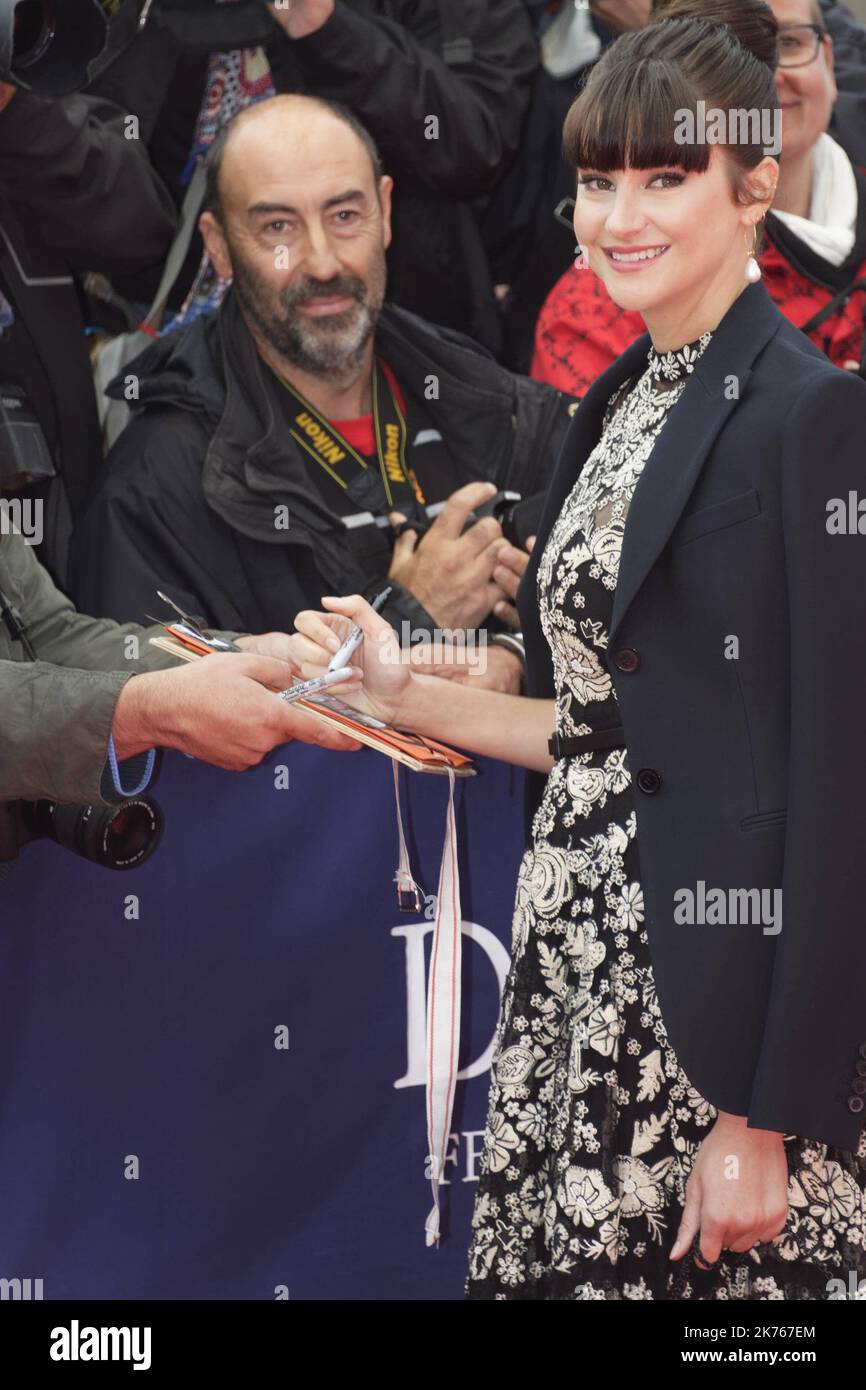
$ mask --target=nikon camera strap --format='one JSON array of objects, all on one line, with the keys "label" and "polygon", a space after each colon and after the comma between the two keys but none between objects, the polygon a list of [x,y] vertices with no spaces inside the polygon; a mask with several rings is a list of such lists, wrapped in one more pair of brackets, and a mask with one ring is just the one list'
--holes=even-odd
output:
[{"label": "nikon camera strap", "polygon": [[372,380],[373,422],[378,468],[370,464],[346,438],[287,380],[279,378],[293,401],[290,434],[295,441],[351,499],[359,510],[382,514],[390,510],[398,510],[426,525],[425,498],[415,473],[406,462],[407,424],[390,379],[385,372],[381,361],[377,357]]}]

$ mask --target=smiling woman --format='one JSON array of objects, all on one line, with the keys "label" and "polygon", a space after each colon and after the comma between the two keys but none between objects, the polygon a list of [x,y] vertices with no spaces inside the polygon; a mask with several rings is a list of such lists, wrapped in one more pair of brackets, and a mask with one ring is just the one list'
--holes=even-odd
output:
[{"label": "smiling woman", "polygon": [[[745,50],[774,70],[776,110],[714,107],[711,98],[699,98],[678,112],[672,141],[669,132],[661,131],[675,158],[689,159],[703,136],[711,163],[724,156],[720,169],[744,186],[743,199],[749,199],[762,171],[739,167],[733,160],[750,144],[778,160],[776,191],[756,246],[766,288],[777,305],[837,366],[866,375],[866,295],[866,219],[857,214],[866,204],[866,181],[848,131],[844,139],[835,122],[844,106],[844,54],[818,22],[834,25],[841,7],[828,1],[823,9],[812,0],[665,0],[655,8],[652,25],[656,29],[687,19],[724,24]],[[588,250],[551,290],[537,323],[532,376],[583,396],[600,373],[643,331],[642,302],[637,295],[624,300],[615,285],[637,292],[650,277],[575,273],[598,265],[603,253],[591,258]],[[667,239],[671,217],[684,210],[674,192],[644,197],[645,227],[621,236],[610,185],[591,184],[578,188],[578,237],[587,242],[594,237],[594,220],[603,209],[613,209],[615,235],[601,240],[649,244],[649,229]],[[736,208],[727,194],[710,209],[708,226],[720,231],[717,218]],[[664,270],[675,257],[681,269],[680,244],[664,257]],[[838,104],[835,64],[838,55],[843,95]],[[692,185],[703,176],[680,168]],[[754,231],[739,231],[751,248]]]},{"label": "smiling woman", "polygon": [[[866,756],[846,732],[856,727],[866,679],[866,652],[848,636],[866,626],[865,554],[826,530],[826,496],[846,497],[861,478],[866,384],[836,367],[778,311],[754,270],[756,231],[777,187],[778,161],[764,153],[762,121],[741,123],[735,143],[676,143],[679,111],[775,109],[773,14],[758,0],[736,0],[764,57],[743,47],[730,27],[698,18],[663,20],[619,38],[601,57],[566,121],[565,150],[579,175],[574,226],[585,255],[616,303],[638,311],[648,329],[586,391],[561,452],[518,601],[527,648],[527,699],[457,686],[381,661],[377,618],[360,597],[323,600],[331,615],[359,622],[367,637],[361,709],[406,728],[530,768],[528,842],[516,885],[511,962],[496,1039],[484,1152],[473,1222],[467,1293],[472,1300],[826,1299],[833,1276],[866,1275],[866,1039],[866,939],[861,927],[866,870],[859,843]],[[301,613],[297,627],[312,641],[322,616]]]},{"label": "smiling woman", "polygon": [[[777,161],[767,154],[767,138],[778,111],[772,69],[775,59],[776,30],[771,13],[757,6],[749,30],[753,48],[747,53],[722,24],[672,19],[621,38],[596,68],[568,113],[562,142],[566,159],[578,172],[574,226],[586,263],[601,277],[612,299],[623,309],[641,312],[658,347],[667,350],[699,336],[700,322],[682,324],[680,310],[672,310],[677,329],[671,338],[670,310],[692,292],[713,297],[739,274],[744,254],[752,259],[759,243],[758,224],[768,210],[779,174]],[[697,119],[710,112],[749,115],[708,132]],[[693,137],[684,137],[686,115],[692,119]]]}]

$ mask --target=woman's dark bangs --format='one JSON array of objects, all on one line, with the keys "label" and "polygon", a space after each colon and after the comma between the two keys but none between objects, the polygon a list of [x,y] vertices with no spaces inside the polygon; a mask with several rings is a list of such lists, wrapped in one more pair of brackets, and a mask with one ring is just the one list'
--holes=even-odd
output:
[{"label": "woman's dark bangs", "polygon": [[678,143],[675,131],[684,129],[683,111],[696,112],[696,95],[680,71],[652,60],[621,65],[593,80],[594,73],[568,113],[564,133],[563,147],[566,160],[574,169],[587,168],[603,173],[630,167],[640,169],[676,167],[703,173],[709,166],[709,147],[691,141]]}]

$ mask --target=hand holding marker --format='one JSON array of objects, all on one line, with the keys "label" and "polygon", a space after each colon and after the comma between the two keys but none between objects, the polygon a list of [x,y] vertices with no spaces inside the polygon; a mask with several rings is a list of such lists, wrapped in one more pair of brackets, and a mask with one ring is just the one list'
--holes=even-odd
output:
[{"label": "hand holding marker", "polygon": [[[280,693],[282,699],[289,703],[307,697],[351,678],[352,670],[348,662],[363,640],[363,629],[356,624],[351,629],[346,639],[332,658],[325,673],[321,676],[303,683],[295,685]],[[392,591],[392,586],[388,586],[373,601],[371,605],[374,611],[379,612]]]},{"label": "hand holding marker", "polygon": [[[327,671],[335,671],[345,667],[363,639],[363,629],[356,624],[351,629],[345,641],[335,654],[329,663]],[[371,606],[375,612],[379,612],[392,592],[392,586],[388,586],[372,601]]]}]

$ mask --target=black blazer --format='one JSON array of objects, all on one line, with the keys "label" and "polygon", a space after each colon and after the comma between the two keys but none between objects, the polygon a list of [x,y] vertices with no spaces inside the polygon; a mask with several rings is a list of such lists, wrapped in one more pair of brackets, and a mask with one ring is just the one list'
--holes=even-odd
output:
[{"label": "black blazer", "polygon": [[[633,781],[648,936],[660,1006],[671,1044],[692,1084],[716,1108],[749,1117],[749,1124],[856,1150],[866,1117],[866,733],[861,726],[866,698],[866,499],[861,535],[828,532],[828,503],[841,498],[847,508],[866,496],[866,382],[833,366],[775,307],[762,284],[745,289],[725,316],[658,437],[629,508],[606,659],[618,698]],[[548,699],[554,694],[553,667],[537,609],[537,570],[550,529],[599,435],[605,406],[616,386],[645,368],[650,339],[645,333],[597,380],[584,398],[566,435],[532,557],[517,598],[527,647],[527,694]],[[782,926],[777,936],[756,925],[687,925],[675,921],[676,892],[713,888],[782,890]],[[528,815],[538,804],[544,778],[534,773],[528,781]]]}]

